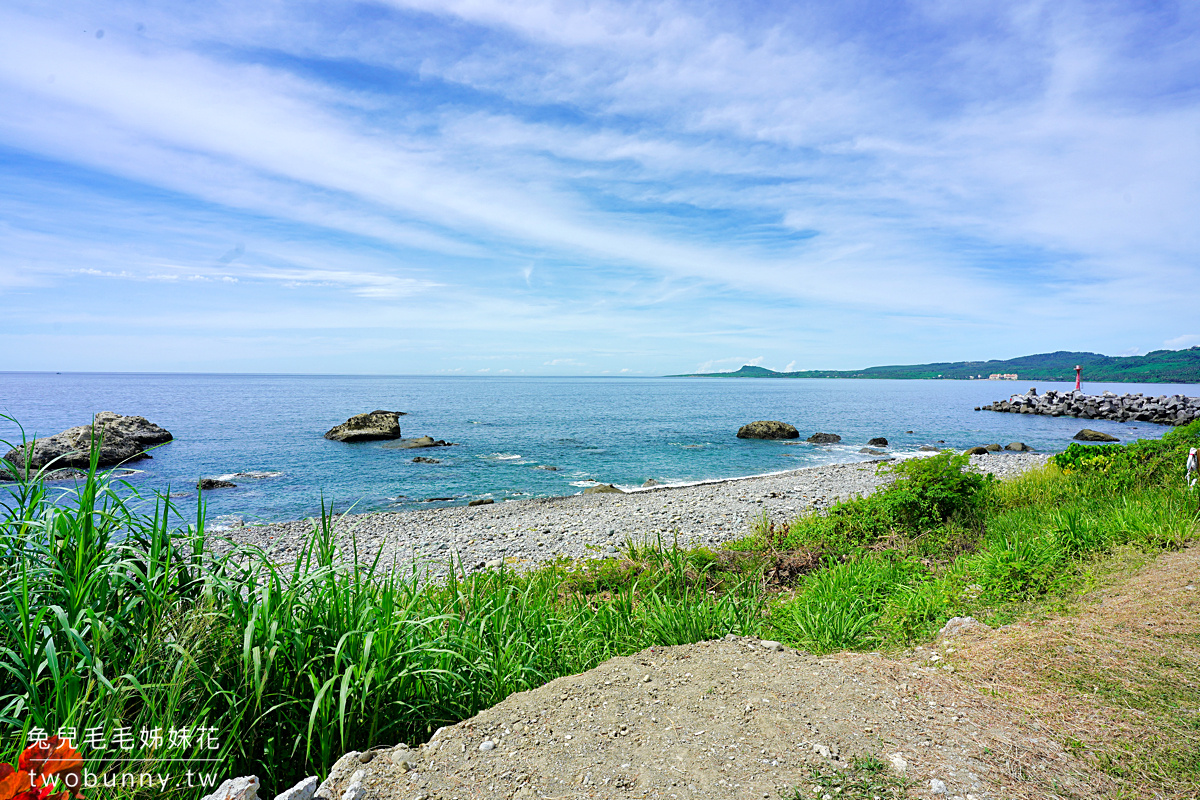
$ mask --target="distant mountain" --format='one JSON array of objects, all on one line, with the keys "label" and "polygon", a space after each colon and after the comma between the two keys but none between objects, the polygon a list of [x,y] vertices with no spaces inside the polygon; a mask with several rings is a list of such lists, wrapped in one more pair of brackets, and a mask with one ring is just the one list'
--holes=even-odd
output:
[{"label": "distant mountain", "polygon": [[734,372],[677,375],[668,377],[814,378],[939,379],[961,379],[986,378],[992,374],[1016,374],[1021,381],[1074,381],[1074,366],[1082,365],[1084,380],[1095,382],[1188,383],[1200,383],[1200,346],[1178,351],[1166,350],[1154,351],[1144,356],[1112,357],[1095,353],[1060,351],[1011,359],[970,362],[944,362],[916,365],[879,366],[853,371],[814,370],[790,372],[778,372],[761,367],[747,365]]}]

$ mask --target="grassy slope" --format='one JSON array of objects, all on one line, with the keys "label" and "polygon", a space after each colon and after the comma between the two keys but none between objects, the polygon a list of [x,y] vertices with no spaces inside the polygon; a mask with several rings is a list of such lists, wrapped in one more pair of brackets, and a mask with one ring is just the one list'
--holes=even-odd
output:
[{"label": "grassy slope", "polygon": [[[1197,536],[1197,498],[1180,484],[1181,449],[1200,440],[1200,423],[1153,441],[1113,448],[1091,458],[1062,456],[1060,465],[1002,485],[962,472],[964,458],[948,454],[902,464],[896,484],[867,498],[837,505],[829,514],[762,526],[734,549],[718,552],[630,543],[625,558],[553,566],[525,577],[493,572],[438,587],[338,552],[329,514],[295,563],[278,566],[249,548],[215,559],[203,554],[203,520],[173,528],[168,505],[138,509],[129,488],[94,472],[72,497],[51,505],[38,479],[19,485],[16,502],[0,518],[5,581],[0,600],[0,727],[11,756],[31,727],[173,728],[205,721],[216,726],[223,775],[258,773],[268,794],[327,767],[343,751],[425,738],[436,726],[472,715],[512,693],[653,644],[684,643],[734,632],[768,635],[819,653],[842,648],[899,650],[929,639],[949,616],[969,614],[997,625],[1070,604],[1079,592],[1095,587],[1097,565],[1122,553],[1153,554],[1182,547]],[[1166,751],[1147,752],[1117,730],[1110,741],[1122,754],[1117,779],[1177,791],[1200,789],[1200,746],[1170,733]],[[1180,657],[1162,675],[1196,684],[1196,664]],[[1132,695],[1155,696],[1161,680],[1134,670]],[[147,769],[163,768],[164,749],[133,748]],[[113,768],[101,754],[89,753],[92,769]]]},{"label": "grassy slope", "polygon": [[1099,382],[1200,383],[1200,346],[1178,351],[1160,350],[1143,356],[1113,357],[1092,353],[1062,351],[1020,357],[1015,359],[974,362],[942,362],[929,364],[878,366],[855,371],[818,370],[791,372],[776,372],[760,367],[744,366],[736,372],[686,375],[676,377],[764,377],[809,378],[966,379],[978,375],[986,376],[993,373],[1017,373],[1021,380],[1074,381],[1074,366],[1082,365],[1087,380]]}]

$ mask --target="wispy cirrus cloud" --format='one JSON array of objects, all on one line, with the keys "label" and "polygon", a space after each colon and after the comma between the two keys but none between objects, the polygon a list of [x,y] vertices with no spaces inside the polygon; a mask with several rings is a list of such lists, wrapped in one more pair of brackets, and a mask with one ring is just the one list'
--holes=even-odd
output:
[{"label": "wispy cirrus cloud", "polygon": [[[1032,2],[960,6],[916,2],[872,10],[807,2],[765,10],[740,4],[392,0],[382,6],[347,2],[274,6],[144,4],[14,4],[0,11],[0,102],[19,112],[0,117],[0,302],[11,318],[40,295],[84,292],[80,280],[120,276],[138,285],[136,300],[114,292],[109,301],[180,309],[175,319],[220,317],[259,330],[246,314],[320,328],[342,319],[341,341],[376,341],[370,325],[422,324],[441,333],[411,348],[407,371],[443,370],[447,354],[491,348],[515,369],[639,369],[671,373],[729,352],[762,352],[764,362],[808,368],[1003,356],[1061,348],[1124,351],[1131,342],[1183,341],[1169,325],[1200,297],[1200,233],[1191,217],[1200,203],[1200,16],[1190,7],[1143,9]],[[376,372],[366,350],[354,369]]]}]

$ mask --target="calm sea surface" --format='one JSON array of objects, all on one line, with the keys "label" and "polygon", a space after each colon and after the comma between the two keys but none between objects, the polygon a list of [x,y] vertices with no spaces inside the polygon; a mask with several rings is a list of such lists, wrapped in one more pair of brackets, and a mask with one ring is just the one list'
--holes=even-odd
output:
[{"label": "calm sea surface", "polygon": [[[171,431],[176,439],[134,466],[140,472],[128,479],[140,489],[171,489],[186,510],[194,503],[198,476],[229,476],[239,487],[206,493],[210,520],[288,520],[314,514],[322,496],[342,511],[353,504],[356,511],[428,507],[427,498],[455,498],[439,504],[576,493],[592,478],[631,488],[651,477],[665,484],[760,474],[827,463],[867,459],[857,451],[872,437],[887,437],[894,452],[904,453],[941,440],[950,448],[1020,440],[1042,451],[1061,451],[1084,425],[1128,439],[1160,437],[1166,428],[1144,423],[1130,424],[973,411],[973,407],[1029,389],[1028,382],[751,379],[409,377],[158,374],[0,373],[0,411],[19,420],[28,435],[46,436],[86,422],[98,411],[142,415]],[[352,415],[376,409],[408,412],[400,421],[404,437],[428,436],[458,443],[456,447],[416,450],[387,449],[384,442],[348,444],[325,440],[322,433]],[[830,446],[735,439],[739,426],[757,419],[777,419],[796,425],[803,439],[818,430],[842,435],[843,444]],[[1199,387],[1161,384],[1085,384],[1087,393],[1196,394]],[[0,419],[0,439],[20,441],[17,427]],[[1072,390],[1073,384],[1043,383],[1037,390]],[[417,455],[441,459],[438,465],[412,463]]]}]

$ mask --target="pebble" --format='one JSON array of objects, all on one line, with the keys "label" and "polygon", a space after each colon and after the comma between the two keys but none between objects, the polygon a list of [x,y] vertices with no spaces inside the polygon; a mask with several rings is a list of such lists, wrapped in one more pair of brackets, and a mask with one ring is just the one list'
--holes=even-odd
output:
[{"label": "pebble", "polygon": [[947,793],[947,789],[946,785],[942,780],[934,778],[935,779],[930,779],[930,790],[932,794],[939,795],[943,795]]},{"label": "pebble", "polygon": [[493,750],[495,747],[495,743],[491,740],[485,740],[479,745],[479,750],[485,752]]},{"label": "pebble", "polygon": [[[752,534],[764,515],[780,523],[804,513],[828,509],[838,501],[868,494],[892,480],[888,474],[879,475],[871,461],[806,468],[785,473],[680,487],[657,487],[624,493],[538,498],[491,504],[350,515],[342,523],[344,543],[353,535],[363,559],[372,559],[382,546],[381,564],[411,565],[414,559],[435,578],[447,575],[451,558],[475,571],[505,565],[523,571],[555,558],[589,559],[619,556],[616,544],[626,541],[717,547]],[[293,559],[312,530],[311,519],[260,526],[244,526],[224,532],[236,541],[261,546],[281,561]],[[1046,462],[1047,454],[1007,453],[972,458],[973,467],[1005,478]]]}]

